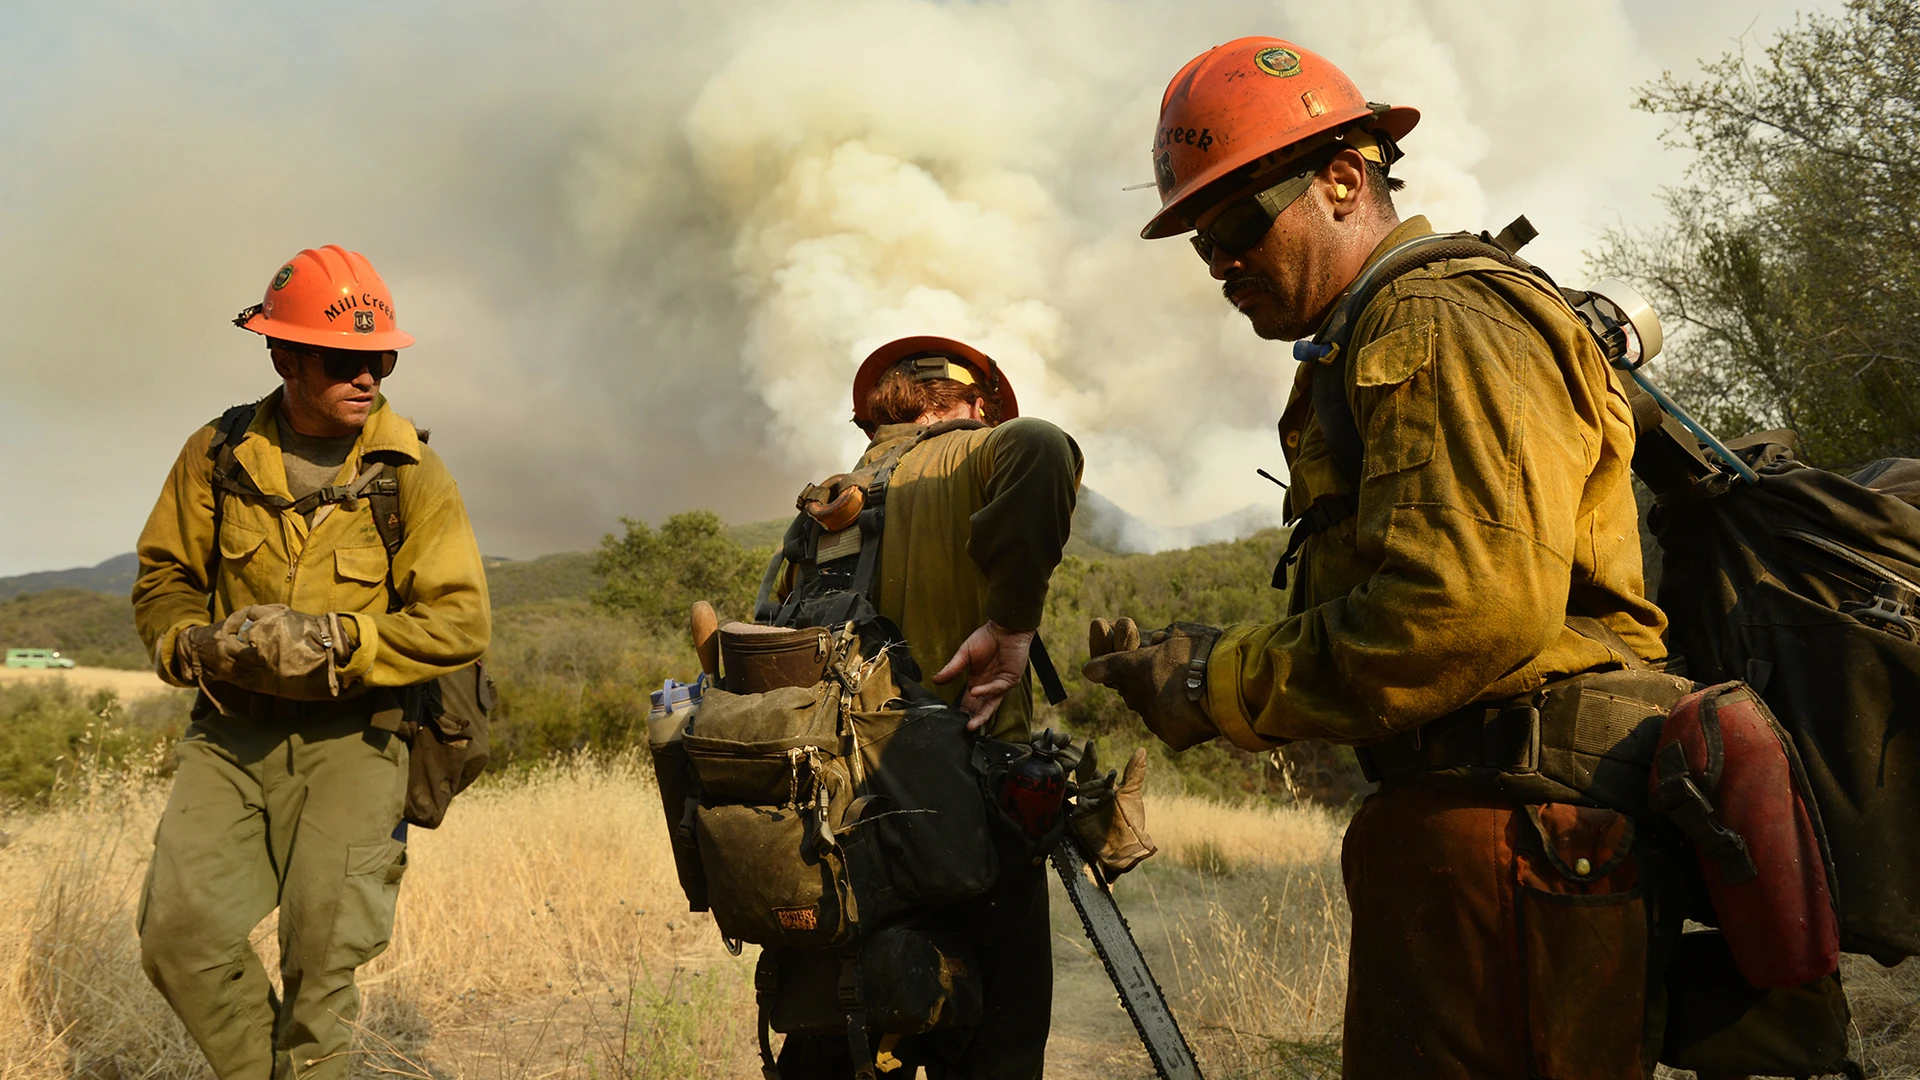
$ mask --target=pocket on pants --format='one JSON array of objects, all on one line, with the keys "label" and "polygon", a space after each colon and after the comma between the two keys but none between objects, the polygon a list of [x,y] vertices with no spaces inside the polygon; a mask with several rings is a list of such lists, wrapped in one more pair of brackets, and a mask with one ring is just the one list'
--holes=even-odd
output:
[{"label": "pocket on pants", "polygon": [[1545,1080],[1638,1080],[1642,1075],[1649,943],[1645,894],[1639,884],[1637,860],[1632,856],[1633,822],[1610,810],[1549,804],[1527,809],[1542,845],[1519,853],[1516,913],[1519,920],[1528,1027],[1535,1074]]},{"label": "pocket on pants", "polygon": [[406,844],[390,838],[346,848],[346,875],[334,922],[328,967],[336,971],[354,969],[383,953],[390,943],[400,884],[407,865]]}]

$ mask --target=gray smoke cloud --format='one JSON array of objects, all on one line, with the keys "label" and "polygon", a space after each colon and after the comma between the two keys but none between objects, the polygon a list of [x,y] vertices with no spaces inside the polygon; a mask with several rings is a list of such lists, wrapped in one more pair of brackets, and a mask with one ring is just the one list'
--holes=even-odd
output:
[{"label": "gray smoke cloud", "polygon": [[1439,228],[1496,228],[1524,209],[1545,233],[1528,254],[1577,280],[1580,250],[1606,225],[1646,217],[1664,168],[1655,122],[1630,111],[1631,86],[1690,56],[1721,51],[1754,17],[1737,3],[1703,4],[1676,43],[1642,0],[1570,4],[1493,0],[1473,5],[1384,0],[1358,5],[1210,0],[1176,5],[1080,0],[980,3],[777,0],[676,4],[349,3],[298,11],[212,3],[71,5],[25,0],[0,13],[0,145],[0,451],[11,464],[0,574],[93,561],[130,547],[168,465],[194,425],[274,385],[260,340],[226,324],[293,251],[331,241],[366,252],[393,288],[402,325],[418,337],[386,389],[451,462],[487,552],[520,556],[590,546],[616,519],[709,506],[735,522],[781,516],[801,482],[844,467],[861,443],[847,419],[850,375],[869,349],[896,335],[933,332],[969,339],[1003,362],[1027,412],[1057,421],[1081,441],[1089,486],[1156,528],[1205,522],[1278,501],[1255,467],[1281,472],[1273,425],[1292,379],[1290,353],[1253,338],[1183,242],[1143,243],[1136,232],[1156,205],[1146,153],[1164,83],[1189,56],[1244,33],[1279,33],[1338,61],[1373,99],[1417,104],[1425,118],[1406,145],[1404,213],[1428,212]]}]

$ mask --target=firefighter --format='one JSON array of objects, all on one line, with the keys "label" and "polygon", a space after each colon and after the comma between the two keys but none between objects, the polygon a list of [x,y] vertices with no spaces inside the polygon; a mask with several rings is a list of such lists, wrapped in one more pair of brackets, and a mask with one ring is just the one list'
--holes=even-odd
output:
[{"label": "firefighter", "polygon": [[[1654,924],[1631,820],[1613,811],[1513,795],[1499,734],[1526,733],[1524,703],[1542,687],[1663,658],[1664,615],[1644,597],[1635,502],[1628,482],[1635,432],[1627,400],[1582,324],[1546,280],[1500,260],[1481,257],[1440,261],[1403,273],[1356,316],[1344,353],[1301,362],[1280,425],[1292,483],[1288,506],[1296,542],[1288,616],[1275,623],[1218,628],[1179,622],[1142,640],[1129,622],[1097,622],[1087,676],[1119,691],[1155,734],[1177,749],[1218,737],[1261,753],[1312,738],[1355,746],[1380,787],[1360,808],[1347,831],[1341,864],[1353,919],[1343,1048],[1346,1077],[1641,1077],[1652,1069],[1661,1012],[1648,947]],[[1373,104],[1328,60],[1283,39],[1245,38],[1214,48],[1185,65],[1166,89],[1151,152],[1161,205],[1141,234],[1147,239],[1185,235],[1258,337],[1282,342],[1314,337],[1356,278],[1402,242],[1433,232],[1424,217],[1398,217],[1391,171],[1419,117],[1413,108]],[[1333,429],[1349,415],[1359,462],[1350,479]],[[1327,416],[1315,409],[1315,380],[1337,378]]]},{"label": "firefighter", "polygon": [[[871,440],[859,465],[877,461],[902,439],[933,429],[900,459],[887,488],[876,602],[879,614],[898,626],[920,671],[931,673],[930,689],[970,714],[969,728],[1012,743],[1031,740],[1030,649],[1044,609],[1050,576],[1068,540],[1083,460],[1075,441],[1049,421],[1020,417],[1014,389],[994,360],[968,344],[941,336],[899,338],[876,349],[861,365],[853,385],[854,421]],[[929,1076],[1038,1080],[1050,1025],[1052,976],[1044,870],[1029,863],[1002,868],[1000,883],[984,897],[966,903],[957,918],[978,949],[985,994],[979,1027],[915,1037],[894,1051],[908,1067],[925,1066]],[[852,1076],[844,1037],[792,1036],[780,1052],[779,1067],[786,1080]]]},{"label": "firefighter", "polygon": [[[190,725],[175,750],[177,772],[159,827],[137,919],[143,966],[222,1079],[345,1078],[359,1001],[355,971],[387,948],[406,859],[407,742],[396,733],[407,689],[471,664],[488,646],[490,615],[481,559],[460,495],[444,463],[380,392],[412,337],[398,329],[390,291],[364,256],[329,245],[300,252],[273,274],[261,303],[242,312],[235,324],[263,336],[281,385],[253,405],[238,407],[192,433],[171,469],[139,541],[140,575],[131,594],[137,626],[165,682],[199,689]],[[248,934],[278,906],[282,991],[276,996]],[[404,521],[404,538],[390,556],[382,531]]]}]

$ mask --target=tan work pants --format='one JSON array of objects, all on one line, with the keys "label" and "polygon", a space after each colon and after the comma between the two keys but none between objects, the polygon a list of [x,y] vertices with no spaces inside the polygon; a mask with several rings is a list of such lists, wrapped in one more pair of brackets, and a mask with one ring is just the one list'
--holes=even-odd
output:
[{"label": "tan work pants", "polygon": [[1502,800],[1407,786],[1374,794],[1362,807],[1347,830],[1341,863],[1352,912],[1349,982],[1343,1036],[1344,1076],[1353,1080],[1421,1080],[1426,1077],[1494,1080],[1636,1080],[1651,1073],[1643,1061],[1650,931],[1631,822],[1611,812],[1558,805],[1530,808]]},{"label": "tan work pants", "polygon": [[[408,767],[405,741],[367,726],[365,717],[343,716],[286,725],[219,715],[192,725],[176,748],[178,771],[159,826],[139,916],[143,966],[223,1080],[333,1080],[347,1076],[352,1024],[360,1010],[354,970],[385,950],[389,943],[406,848],[394,835],[400,822]],[[278,906],[283,998],[275,995],[248,934]]]}]

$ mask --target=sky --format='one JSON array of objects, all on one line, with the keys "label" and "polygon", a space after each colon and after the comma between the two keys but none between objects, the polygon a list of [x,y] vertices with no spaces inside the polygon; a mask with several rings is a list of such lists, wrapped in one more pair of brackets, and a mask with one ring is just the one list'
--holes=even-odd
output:
[{"label": "sky", "polygon": [[1087,453],[1086,483],[1146,523],[1178,527],[1277,501],[1256,467],[1283,474],[1273,426],[1293,376],[1290,350],[1255,338],[1182,241],[1141,242],[1137,231],[1157,206],[1147,149],[1165,82],[1194,54],[1243,34],[1276,34],[1339,63],[1371,99],[1420,107],[1422,123],[1404,142],[1402,213],[1428,213],[1438,228],[1497,229],[1523,211],[1543,233],[1526,253],[1568,285],[1585,281],[1585,254],[1608,227],[1657,228],[1659,189],[1680,179],[1687,159],[1661,146],[1662,121],[1631,109],[1637,84],[1741,47],[1756,53],[1801,10],[1833,10],[1837,0],[1267,0],[1005,0],[746,0],[552,3],[339,0],[324,7],[182,1],[10,0],[0,8],[0,448],[8,466],[0,525],[0,576],[90,564],[131,549],[169,467],[196,426],[277,384],[260,339],[229,324],[298,250],[334,242],[367,254],[393,291],[400,325],[418,338],[385,386],[393,406],[426,429],[461,485],[483,551],[515,558],[590,547],[623,516],[653,521],[699,507],[740,523],[785,516],[802,484],[848,466],[863,443],[847,420],[850,376],[866,352],[897,335],[962,336],[1002,362],[1026,412],[1062,424]]}]

